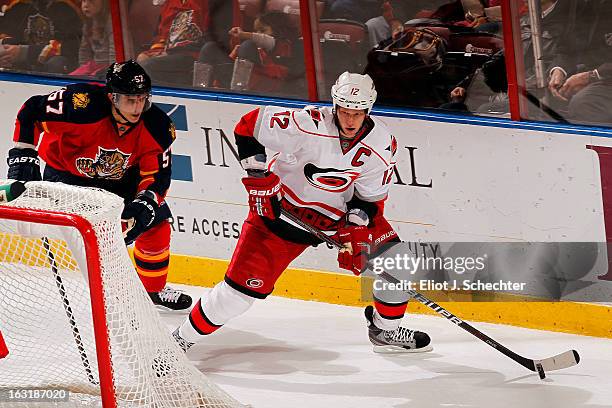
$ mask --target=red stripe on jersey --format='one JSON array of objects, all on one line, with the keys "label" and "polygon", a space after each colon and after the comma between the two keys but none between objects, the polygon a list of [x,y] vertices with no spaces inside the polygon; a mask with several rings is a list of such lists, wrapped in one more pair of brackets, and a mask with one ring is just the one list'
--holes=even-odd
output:
[{"label": "red stripe on jersey", "polygon": [[382,160],[385,165],[389,166],[390,164],[374,149],[373,148],[362,141],[358,141],[373,152]]},{"label": "red stripe on jersey", "polygon": [[239,122],[235,125],[234,133],[241,136],[252,137],[254,136],[254,131],[257,121],[260,110],[261,109],[257,108],[242,116]]},{"label": "red stripe on jersey", "polygon": [[304,133],[315,136],[338,139],[339,137],[340,136],[329,135],[312,132],[302,129],[299,125],[295,119],[295,111],[292,112],[292,117],[293,121],[298,129],[299,130]]},{"label": "red stripe on jersey", "polygon": [[221,325],[216,325],[211,322],[206,316],[202,309],[201,302],[200,299],[190,313],[189,319],[192,325],[197,332],[202,335],[210,334],[212,333],[221,327]]},{"label": "red stripe on jersey", "polygon": [[344,212],[327,204],[321,202],[311,201],[307,202],[302,200],[292,191],[284,184],[282,187],[283,192],[287,194],[291,199],[295,201],[299,204],[305,206],[315,205],[340,217],[344,216]]},{"label": "red stripe on jersey", "polygon": [[267,166],[268,171],[273,171],[274,165],[279,155],[279,153],[275,153],[273,157],[269,162],[268,167]]},{"label": "red stripe on jersey", "polygon": [[404,314],[407,306],[407,302],[402,303],[398,304],[387,304],[377,300],[375,300],[374,305],[379,314],[384,318],[389,319],[397,319],[401,318]]}]

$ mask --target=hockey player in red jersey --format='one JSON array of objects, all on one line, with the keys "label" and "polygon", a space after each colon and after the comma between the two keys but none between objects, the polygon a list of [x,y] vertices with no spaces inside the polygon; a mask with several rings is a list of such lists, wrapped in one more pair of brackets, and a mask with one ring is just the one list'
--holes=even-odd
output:
[{"label": "hockey player in red jersey", "polygon": [[138,275],[154,303],[161,308],[176,310],[188,309],[193,301],[189,296],[165,286],[168,270],[171,227],[167,219],[172,215],[164,198],[171,182],[171,160],[170,147],[175,137],[175,128],[170,118],[151,101],[151,81],[145,70],[133,61],[112,64],[107,71],[105,87],[95,84],[74,84],[46,95],[34,95],[25,102],[18,114],[13,138],[16,146],[8,151],[8,178],[24,181],[41,181],[39,156],[46,162],[43,180],[73,185],[101,188],[121,196],[125,202],[122,217],[131,228],[125,231],[127,245],[135,242],[134,253]]},{"label": "hockey player in red jersey", "polygon": [[[224,279],[198,301],[185,321],[172,334],[185,350],[249,308],[256,299],[265,299],[272,291],[276,281],[289,264],[309,246],[322,243],[307,232],[287,222],[280,214],[281,206],[307,223],[335,235],[340,242],[351,245],[354,251],[341,251],[338,255],[339,266],[359,275],[365,267],[366,259],[364,249],[399,240],[397,234],[382,215],[395,163],[396,141],[382,123],[369,115],[377,95],[370,76],[344,72],[332,88],[333,108],[306,107],[303,111],[269,106],[256,109],[243,116],[235,128],[235,136],[241,164],[248,175],[241,180],[248,192],[250,210]],[[398,326],[407,306],[408,295],[374,291],[375,309],[369,305],[365,311],[371,341],[376,352],[410,352],[431,350],[429,335]]]}]

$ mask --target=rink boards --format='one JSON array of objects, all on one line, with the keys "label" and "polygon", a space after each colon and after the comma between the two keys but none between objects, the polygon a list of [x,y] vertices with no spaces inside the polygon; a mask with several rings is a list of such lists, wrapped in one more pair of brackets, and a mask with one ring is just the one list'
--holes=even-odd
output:
[{"label": "rink boards", "polygon": [[[387,217],[405,241],[418,242],[490,241],[509,242],[606,242],[606,208],[612,208],[612,196],[606,201],[606,175],[612,181],[612,138],[612,131],[509,122],[501,120],[379,110],[375,112],[397,138],[397,166],[386,207]],[[177,128],[177,139],[173,146],[173,180],[168,199],[174,215],[172,248],[171,281],[208,286],[221,279],[247,213],[246,194],[239,180],[243,175],[233,143],[233,127],[241,115],[258,106],[268,103],[298,107],[304,103],[222,95],[203,95],[156,90],[154,99],[173,119]],[[612,337],[610,308],[582,303],[530,304],[521,308],[519,303],[482,304],[463,302],[454,304],[452,310],[468,318]],[[335,252],[323,247],[308,249],[278,283],[275,294],[345,304],[361,304],[361,287],[357,278],[337,269]],[[3,129],[0,150],[5,152],[10,148],[15,116],[22,103],[32,94],[49,92],[59,86],[6,81],[1,81],[0,88],[3,106],[0,116]],[[598,283],[600,289],[612,295],[612,272],[608,272],[608,254],[602,250],[582,279]],[[6,174],[6,165],[4,159],[0,163],[0,174]],[[608,234],[612,234],[612,210],[610,214]],[[541,321],[534,321],[534,315],[543,315]],[[585,324],[585,315],[593,317]],[[564,319],[552,319],[562,314]]]}]

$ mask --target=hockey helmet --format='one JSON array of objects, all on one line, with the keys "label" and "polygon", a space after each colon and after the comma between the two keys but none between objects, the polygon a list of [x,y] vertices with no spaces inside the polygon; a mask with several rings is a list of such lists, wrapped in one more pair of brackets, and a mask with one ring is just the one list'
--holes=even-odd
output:
[{"label": "hockey helmet", "polygon": [[336,82],[332,87],[331,92],[334,110],[338,107],[342,107],[350,109],[365,109],[367,114],[369,114],[375,102],[377,95],[373,81],[368,74],[363,75],[346,71],[339,76]]},{"label": "hockey helmet", "polygon": [[145,104],[144,111],[148,110],[151,105],[150,97],[151,91],[151,79],[144,69],[138,63],[133,60],[129,60],[121,63],[117,62],[111,64],[106,73],[106,86],[109,93],[113,94],[113,101],[118,105],[120,95],[147,95],[147,100]]},{"label": "hockey helmet", "polygon": [[133,60],[129,60],[123,63],[115,62],[109,67],[106,74],[106,83],[107,87],[111,93],[125,94],[130,95],[151,93],[151,80],[149,76],[143,68],[138,63]]}]

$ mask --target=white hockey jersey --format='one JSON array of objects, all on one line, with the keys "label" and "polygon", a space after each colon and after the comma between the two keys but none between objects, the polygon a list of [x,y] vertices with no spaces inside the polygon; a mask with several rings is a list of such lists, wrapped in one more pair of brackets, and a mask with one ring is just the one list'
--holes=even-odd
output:
[{"label": "white hockey jersey", "polygon": [[330,107],[315,108],[311,107],[300,110],[269,106],[260,110],[254,130],[254,136],[260,144],[267,148],[268,168],[279,176],[283,185],[284,198],[294,206],[311,208],[337,222],[347,211],[347,203],[355,196],[364,201],[373,202],[384,200],[387,196],[393,172],[397,142],[380,120],[373,118],[374,127],[347,151],[343,152],[338,130]]}]

